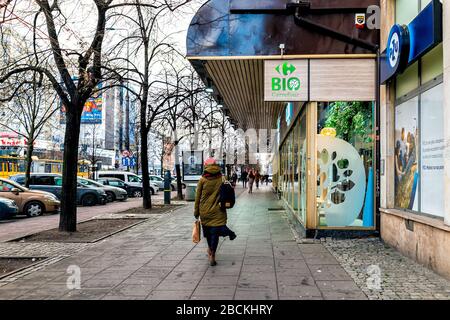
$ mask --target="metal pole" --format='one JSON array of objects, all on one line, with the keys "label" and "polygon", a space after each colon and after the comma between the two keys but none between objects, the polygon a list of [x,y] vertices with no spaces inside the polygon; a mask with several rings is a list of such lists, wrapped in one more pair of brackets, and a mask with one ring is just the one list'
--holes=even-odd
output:
[{"label": "metal pole", "polygon": [[170,204],[171,200],[171,175],[170,170],[167,170],[165,174],[164,183],[164,204]]}]

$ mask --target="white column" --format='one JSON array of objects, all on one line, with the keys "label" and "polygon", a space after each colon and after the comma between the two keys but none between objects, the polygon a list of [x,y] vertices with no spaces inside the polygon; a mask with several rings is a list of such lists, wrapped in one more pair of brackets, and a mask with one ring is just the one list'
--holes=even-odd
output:
[{"label": "white column", "polygon": [[444,25],[443,28],[444,36],[443,34],[444,44],[444,117],[445,121],[444,126],[444,137],[446,142],[445,157],[445,186],[444,190],[445,212],[445,223],[450,226],[450,0],[445,0],[443,3],[443,21]]}]

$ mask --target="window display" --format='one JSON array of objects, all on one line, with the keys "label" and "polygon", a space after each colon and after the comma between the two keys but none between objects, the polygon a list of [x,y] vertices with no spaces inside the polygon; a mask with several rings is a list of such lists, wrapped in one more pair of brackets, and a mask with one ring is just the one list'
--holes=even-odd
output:
[{"label": "window display", "polygon": [[399,208],[418,211],[418,182],[419,178],[418,157],[418,137],[419,133],[418,122],[418,99],[414,98],[396,107],[395,112],[395,143],[394,148],[395,176],[395,206]]},{"label": "window display", "polygon": [[317,213],[319,217],[319,226],[326,227],[365,227],[369,228],[374,226],[374,206],[373,202],[374,192],[373,183],[374,179],[373,156],[373,102],[333,102],[319,104],[318,117],[317,156]]},{"label": "window display", "polygon": [[420,210],[425,213],[432,214],[443,217],[444,215],[444,200],[442,191],[444,188],[444,151],[445,147],[444,138],[443,90],[443,85],[441,84],[426,92],[421,97],[421,149],[421,166],[421,186],[420,190],[421,198],[421,206]]}]

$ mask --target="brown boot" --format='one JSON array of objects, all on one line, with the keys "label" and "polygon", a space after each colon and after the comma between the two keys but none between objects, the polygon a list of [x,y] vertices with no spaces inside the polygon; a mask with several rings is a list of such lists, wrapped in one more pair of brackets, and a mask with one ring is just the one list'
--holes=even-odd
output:
[{"label": "brown boot", "polygon": [[207,250],[208,256],[209,261],[211,258],[212,253],[210,248],[208,248]]},{"label": "brown boot", "polygon": [[211,254],[211,256],[209,262],[210,260],[210,266],[216,266],[217,264],[216,260],[215,259],[215,253]]}]

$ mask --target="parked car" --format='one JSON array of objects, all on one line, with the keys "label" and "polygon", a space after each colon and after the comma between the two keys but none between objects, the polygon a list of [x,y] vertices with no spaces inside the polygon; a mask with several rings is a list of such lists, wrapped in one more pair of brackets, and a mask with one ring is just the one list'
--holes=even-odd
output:
[{"label": "parked car", "polygon": [[[124,182],[120,179],[116,178],[99,178],[98,182],[106,186],[111,186],[120,188],[127,191],[129,197],[142,197],[143,195],[143,188],[139,186],[134,186]],[[152,194],[154,194],[153,191]]]},{"label": "parked car", "polygon": [[12,200],[17,204],[19,213],[23,213],[30,217],[34,217],[39,216],[46,212],[57,212],[60,208],[60,201],[53,194],[48,192],[28,189],[13,181],[1,178],[0,179],[0,197]]},{"label": "parked car", "polygon": [[0,219],[8,219],[18,214],[19,210],[17,204],[12,200],[0,197]]},{"label": "parked car", "polygon": [[[164,181],[165,179],[163,177],[154,175],[150,175],[149,178],[150,178],[150,182],[157,185],[159,189],[160,190],[164,190],[165,186],[164,185]],[[171,190],[174,191],[177,189],[177,183],[176,179],[171,181]],[[183,190],[186,186],[183,182],[182,185]]]},{"label": "parked car", "polygon": [[[121,180],[129,185],[142,188],[142,178],[137,175],[131,172],[119,171],[99,171],[98,174],[98,179],[103,178],[116,178]],[[150,183],[150,187],[152,194],[154,194],[158,192],[159,188],[156,184],[152,183]]]},{"label": "parked car", "polygon": [[84,178],[80,178],[79,176],[78,181],[79,183],[84,185],[89,186],[100,188],[104,190],[106,194],[108,202],[112,202],[117,200],[120,201],[126,201],[128,198],[128,193],[124,190],[121,188],[116,187],[107,185],[104,185],[96,181],[90,179]]},{"label": "parked car", "polygon": [[[37,173],[31,174],[30,189],[33,190],[39,190],[49,192],[55,195],[59,199],[61,199],[62,189],[62,176],[58,174],[44,174]],[[88,186],[78,183],[76,198],[77,205],[92,206],[99,204],[103,205],[107,203],[107,196],[104,190],[100,188]],[[10,177],[11,180],[23,185],[25,182],[25,174],[19,174]]]}]

